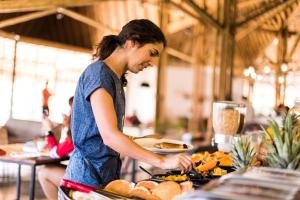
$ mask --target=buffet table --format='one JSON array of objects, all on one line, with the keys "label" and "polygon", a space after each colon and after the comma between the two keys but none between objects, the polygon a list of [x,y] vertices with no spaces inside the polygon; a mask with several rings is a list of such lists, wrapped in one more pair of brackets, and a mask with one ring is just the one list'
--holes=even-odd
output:
[{"label": "buffet table", "polygon": [[[24,152],[23,151],[23,146],[24,144],[19,143],[17,144],[0,145],[0,148],[6,151],[6,155],[0,156],[0,162],[13,163],[17,164],[18,166],[18,172],[16,182],[16,199],[20,199],[21,177],[21,166],[23,165],[27,165],[31,166],[31,174],[29,192],[29,199],[32,200],[34,199],[35,191],[36,168],[36,166],[48,164],[53,164],[58,163],[64,160],[66,160],[69,158],[64,158],[58,159],[52,158],[46,154],[44,153],[36,153],[34,156],[33,152],[31,155]],[[22,156],[22,153],[24,153],[24,156]]]}]

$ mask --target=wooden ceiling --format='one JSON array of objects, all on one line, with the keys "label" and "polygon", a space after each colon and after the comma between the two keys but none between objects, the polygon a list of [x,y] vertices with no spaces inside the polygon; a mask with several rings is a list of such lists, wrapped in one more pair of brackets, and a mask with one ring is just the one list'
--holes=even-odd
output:
[{"label": "wooden ceiling", "polygon": [[[160,21],[161,0],[29,0],[0,0],[0,28],[2,32],[16,34],[28,37],[41,39],[84,48],[89,50],[93,49],[104,35],[118,32],[125,23],[133,19],[140,18],[147,18],[159,25]],[[299,29],[299,5],[298,0],[232,0],[237,2],[237,12],[234,25],[236,28],[236,49],[235,64],[246,66],[251,64],[260,55],[262,55],[264,50],[271,42],[278,33],[283,24],[288,22],[289,30],[297,36]],[[169,45],[167,51],[171,55],[179,61],[190,62],[194,49],[195,27],[203,27],[196,34],[201,34],[206,38],[203,44],[203,52],[206,52],[203,59],[203,62],[212,55],[213,45],[216,41],[213,37],[215,32],[223,29],[224,15],[220,14],[226,0],[168,0],[169,4],[168,11],[168,24],[165,32],[167,36]]]}]

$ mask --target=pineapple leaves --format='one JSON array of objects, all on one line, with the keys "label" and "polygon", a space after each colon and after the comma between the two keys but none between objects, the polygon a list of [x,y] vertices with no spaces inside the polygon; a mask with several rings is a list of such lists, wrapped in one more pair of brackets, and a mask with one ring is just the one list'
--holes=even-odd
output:
[{"label": "pineapple leaves", "polygon": [[231,152],[233,160],[234,166],[237,169],[246,168],[244,167],[252,166],[255,164],[256,152],[254,148],[251,148],[251,145],[249,137],[239,137],[233,144]]},{"label": "pineapple leaves", "polygon": [[300,137],[298,136],[299,132],[299,128],[297,126],[297,121],[299,117],[295,114],[288,113],[283,119],[281,129],[274,119],[269,120],[269,125],[271,129],[271,133],[263,128],[263,130],[267,136],[263,141],[265,145],[267,152],[265,161],[270,167],[281,168],[285,168],[297,170],[300,170]]}]

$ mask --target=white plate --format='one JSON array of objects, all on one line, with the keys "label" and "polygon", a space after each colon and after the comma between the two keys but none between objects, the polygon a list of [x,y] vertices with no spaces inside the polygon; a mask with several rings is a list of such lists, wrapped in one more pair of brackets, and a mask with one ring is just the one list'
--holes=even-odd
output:
[{"label": "white plate", "polygon": [[161,154],[178,153],[180,153],[192,150],[193,148],[193,146],[191,145],[186,145],[189,147],[186,149],[160,149],[153,146],[157,143],[167,142],[169,143],[182,144],[186,144],[183,142],[178,140],[166,139],[145,138],[140,138],[142,139],[136,139],[134,140],[137,144],[150,151]]},{"label": "white plate", "polygon": [[44,156],[49,156],[49,153],[37,152],[13,152],[9,154],[11,157],[16,158],[30,158]]}]

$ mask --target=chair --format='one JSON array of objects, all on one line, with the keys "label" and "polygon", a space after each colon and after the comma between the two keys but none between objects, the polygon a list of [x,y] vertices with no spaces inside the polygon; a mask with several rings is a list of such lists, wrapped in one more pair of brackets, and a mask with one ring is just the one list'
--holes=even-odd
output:
[{"label": "chair", "polygon": [[6,128],[2,126],[0,126],[0,145],[8,144],[8,132],[7,128]]},{"label": "chair", "polygon": [[42,123],[40,122],[24,120],[14,119],[10,119],[5,123],[4,127],[7,129],[8,135],[8,142],[11,143],[24,143],[37,138],[41,136],[42,134]]}]

